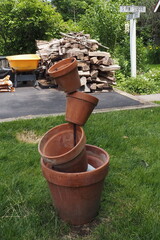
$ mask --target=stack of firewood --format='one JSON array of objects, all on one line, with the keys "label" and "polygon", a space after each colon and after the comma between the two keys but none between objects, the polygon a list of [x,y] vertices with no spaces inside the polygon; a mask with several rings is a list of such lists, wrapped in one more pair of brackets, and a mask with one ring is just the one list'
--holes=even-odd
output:
[{"label": "stack of firewood", "polygon": [[81,90],[88,92],[100,90],[105,90],[112,89],[112,86],[116,84],[115,71],[120,69],[120,65],[114,64],[113,58],[112,60],[110,53],[106,51],[99,51],[98,48],[100,47],[108,50],[108,48],[102,45],[98,41],[91,39],[89,34],[77,33],[71,33],[67,34],[61,33],[64,37],[61,39],[52,39],[50,42],[38,40],[36,41],[38,50],[37,52],[41,57],[42,61],[39,70],[41,73],[45,73],[45,78],[56,84],[52,78],[51,80],[47,73],[48,68],[58,61],[70,57],[76,57],[78,64],[78,70],[80,78],[81,84]]},{"label": "stack of firewood", "polygon": [[12,92],[16,89],[13,88],[12,80],[11,82],[10,77],[8,74],[5,78],[1,79],[0,80],[0,92]]}]

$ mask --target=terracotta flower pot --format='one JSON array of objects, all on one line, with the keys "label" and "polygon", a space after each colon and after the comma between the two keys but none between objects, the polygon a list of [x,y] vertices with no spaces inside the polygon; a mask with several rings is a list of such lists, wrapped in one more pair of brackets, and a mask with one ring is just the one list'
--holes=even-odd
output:
[{"label": "terracotta flower pot", "polygon": [[98,213],[103,184],[105,178],[108,172],[109,162],[109,157],[108,153],[104,150],[95,146],[91,145],[86,145],[87,154],[88,162],[96,169],[91,171],[78,173],[63,173],[53,170],[52,169],[49,163],[45,163],[43,159],[41,159],[41,166],[43,174],[46,179],[48,183],[54,205],[60,217],[65,221],[71,224],[75,225],[79,225],[87,223],[91,221]]},{"label": "terracotta flower pot", "polygon": [[82,126],[83,125],[85,124],[90,115],[97,104],[99,100],[95,97],[91,95],[81,92],[76,92],[68,94],[67,95],[66,108],[66,112],[65,119],[66,121],[74,123]]},{"label": "terracotta flower pot", "polygon": [[51,77],[55,78],[56,81],[58,85],[59,89],[69,93],[72,92],[73,92],[80,88],[81,84],[80,83],[80,78],[78,72],[77,66],[77,62],[75,58],[68,58],[63,60],[62,60],[57,63],[49,68],[48,73]]},{"label": "terracotta flower pot", "polygon": [[[87,167],[87,159],[86,152],[85,148],[86,138],[83,128],[78,126],[76,128],[76,138],[75,140],[74,137],[74,131],[73,124],[67,123],[63,124],[62,124],[55,127],[50,130],[44,135],[39,143],[38,149],[41,156],[46,162],[50,162],[54,168],[55,170],[67,172],[77,172],[86,171]],[[75,141],[76,139],[76,144],[75,146]]]}]

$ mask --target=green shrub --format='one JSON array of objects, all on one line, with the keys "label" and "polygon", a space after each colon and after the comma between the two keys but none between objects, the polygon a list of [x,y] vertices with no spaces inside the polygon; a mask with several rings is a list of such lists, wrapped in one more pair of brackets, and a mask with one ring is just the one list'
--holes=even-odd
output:
[{"label": "green shrub", "polygon": [[147,48],[147,55],[148,63],[153,64],[160,64],[160,46],[153,45],[149,45]]},{"label": "green shrub", "polygon": [[130,74],[130,49],[129,36],[125,36],[125,39],[121,41],[122,42],[118,45],[117,46],[113,54],[114,58],[116,58],[121,68],[120,72],[122,72],[125,76],[129,76]]},{"label": "green shrub", "polygon": [[81,27],[81,25],[80,27],[77,23],[70,19],[70,20],[67,21],[63,23],[64,29],[64,31],[68,33],[69,32],[79,32],[83,30]]},{"label": "green shrub", "polygon": [[48,40],[54,37],[58,37],[61,35],[58,33],[64,29],[62,16],[48,3],[40,0],[23,0],[19,1],[15,0],[4,0],[0,2],[0,43],[1,47],[0,48],[1,54],[6,55],[26,53],[35,53],[36,47],[35,40]]},{"label": "green shrub", "polygon": [[[130,40],[129,36],[125,36],[125,38],[116,48],[114,52],[114,58],[115,56],[118,62],[121,67],[121,72],[126,76],[130,76],[131,70],[130,53]],[[137,72],[141,72],[146,71],[147,55],[146,49],[143,44],[143,39],[141,38],[137,38],[136,43],[136,51],[137,57],[136,55],[137,67]]]},{"label": "green shrub", "polygon": [[159,93],[160,91],[160,71],[156,70],[158,71],[150,71],[147,73],[142,75],[142,74],[134,78],[131,77],[125,78],[123,74],[119,73],[117,75],[117,87],[123,90],[133,94],[146,94]]},{"label": "green shrub", "polygon": [[93,4],[89,5],[84,15],[81,16],[79,23],[81,25],[85,32],[90,34],[92,38],[94,38],[101,42],[102,44],[107,46],[110,50],[110,52],[113,51],[117,43],[119,43],[123,38],[124,32],[124,28],[125,16],[119,12],[119,8],[121,4],[121,1],[116,1],[96,0]]}]

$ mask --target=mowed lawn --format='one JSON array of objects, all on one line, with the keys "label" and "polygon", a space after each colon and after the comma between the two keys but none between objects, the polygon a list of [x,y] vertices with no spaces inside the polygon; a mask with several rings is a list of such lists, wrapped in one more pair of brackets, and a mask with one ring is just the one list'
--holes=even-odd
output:
[{"label": "mowed lawn", "polygon": [[64,116],[40,118],[29,120],[19,120],[11,122],[0,123],[0,194],[1,198],[0,203],[0,239],[5,240],[56,240],[60,239],[65,240],[69,239],[100,240],[160,240],[160,107],[146,109],[131,110],[94,114],[93,113],[84,127],[87,139],[87,143],[98,146],[106,150],[110,156],[110,166],[109,173],[105,180],[104,186],[99,214],[92,223],[79,227],[73,227],[63,222],[57,215],[51,200],[49,191],[45,180],[42,175],[40,165],[40,156],[37,149],[39,138],[49,129],[64,122]]}]

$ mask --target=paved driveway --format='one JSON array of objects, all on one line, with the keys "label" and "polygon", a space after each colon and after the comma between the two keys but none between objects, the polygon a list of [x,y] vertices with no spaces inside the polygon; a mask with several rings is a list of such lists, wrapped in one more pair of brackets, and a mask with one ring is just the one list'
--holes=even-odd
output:
[{"label": "paved driveway", "polygon": [[[6,92],[8,93],[0,93],[0,120],[22,117],[42,115],[55,114],[65,113],[65,104],[66,100],[65,93],[56,90],[52,88],[50,89],[42,89],[39,87],[25,86],[16,88],[15,93]],[[144,106],[146,104],[134,99],[129,96],[126,96],[118,92],[112,91],[114,92],[109,92],[101,93],[103,92],[95,93],[91,94],[99,98],[99,102],[94,111],[107,111],[111,109],[131,107],[137,106],[138,107]]]}]

